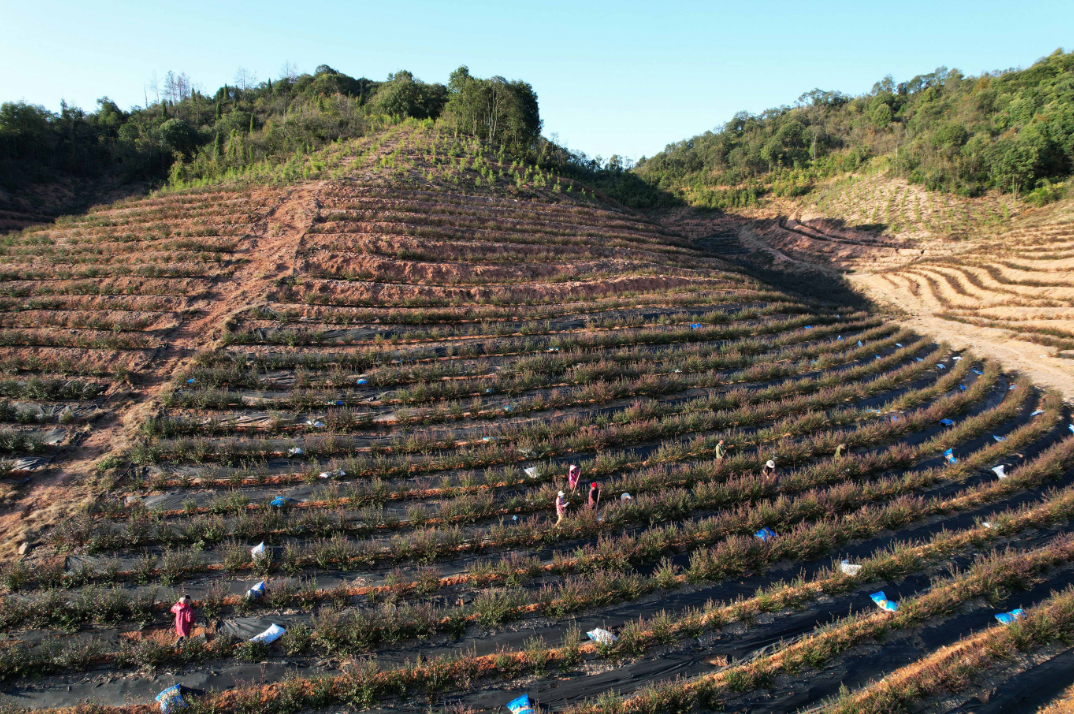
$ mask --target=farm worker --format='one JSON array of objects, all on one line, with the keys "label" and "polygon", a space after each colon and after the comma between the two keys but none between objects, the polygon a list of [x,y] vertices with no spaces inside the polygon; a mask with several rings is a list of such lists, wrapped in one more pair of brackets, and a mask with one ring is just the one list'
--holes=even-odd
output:
[{"label": "farm worker", "polygon": [[559,491],[555,503],[556,512],[558,517],[557,522],[558,526],[567,514],[568,503],[565,498],[565,495],[563,491]]},{"label": "farm worker", "polygon": [[834,458],[838,459],[842,458],[845,454],[847,448],[845,443],[840,443],[837,447],[834,456]]},{"label": "farm worker", "polygon": [[177,635],[176,645],[181,645],[190,634],[194,618],[193,608],[191,604],[191,600],[189,596],[183,595],[176,604],[172,606],[171,611],[175,616],[175,628]]},{"label": "farm worker", "polygon": [[776,465],[774,460],[768,460],[762,470],[762,476],[766,482],[771,480],[774,481],[776,473]]},{"label": "farm worker", "polygon": [[721,460],[724,458],[725,454],[724,440],[720,439],[718,443],[715,448],[715,457],[717,460]]},{"label": "farm worker", "polygon": [[592,482],[588,494],[588,508],[592,510],[596,510],[599,504],[600,490],[597,482]]},{"label": "farm worker", "polygon": [[580,470],[578,466],[573,464],[569,466],[568,475],[568,481],[569,489],[573,492],[576,488],[580,479]]}]

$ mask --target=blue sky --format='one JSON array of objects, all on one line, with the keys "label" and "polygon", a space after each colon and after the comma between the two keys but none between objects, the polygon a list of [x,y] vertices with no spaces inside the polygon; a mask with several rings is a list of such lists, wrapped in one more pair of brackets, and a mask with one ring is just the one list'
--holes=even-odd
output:
[{"label": "blue sky", "polygon": [[889,72],[899,81],[944,65],[970,73],[1030,64],[1059,47],[1074,48],[1074,2],[1049,0],[950,2],[773,1],[641,3],[599,0],[533,3],[483,0],[463,3],[392,0],[384,2],[175,1],[0,0],[0,100],[24,100],[57,109],[61,98],[88,109],[104,94],[126,107],[143,102],[143,88],[152,72],[184,71],[205,90],[214,91],[244,65],[263,79],[276,76],[286,60],[309,72],[322,62],[351,75],[382,79],[390,72],[406,68],[425,81],[445,81],[454,68],[465,63],[476,76],[498,75],[529,81],[538,93],[546,136],[554,133],[571,148],[607,158],[614,153],[633,158],[656,153],[668,143],[717,127],[739,110],[755,111],[792,102],[803,92],[817,87],[859,94]]}]

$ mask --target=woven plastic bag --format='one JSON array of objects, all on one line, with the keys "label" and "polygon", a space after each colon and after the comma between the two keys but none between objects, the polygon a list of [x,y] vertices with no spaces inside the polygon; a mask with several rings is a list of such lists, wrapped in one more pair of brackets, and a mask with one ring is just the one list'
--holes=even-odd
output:
[{"label": "woven plastic bag", "polygon": [[186,708],[187,704],[181,694],[181,684],[178,683],[160,692],[155,698],[159,705],[160,709],[163,714],[169,714],[180,709]]}]

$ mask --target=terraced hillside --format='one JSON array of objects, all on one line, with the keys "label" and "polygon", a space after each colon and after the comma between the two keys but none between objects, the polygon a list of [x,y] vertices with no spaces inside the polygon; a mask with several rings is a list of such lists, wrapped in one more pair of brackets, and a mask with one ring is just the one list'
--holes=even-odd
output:
[{"label": "terraced hillside", "polygon": [[838,179],[800,200],[776,199],[761,208],[713,217],[682,209],[667,216],[665,223],[699,240],[711,232],[727,236],[747,255],[732,260],[756,266],[774,265],[798,275],[798,282],[818,283],[843,275],[856,290],[883,308],[892,308],[901,315],[902,324],[960,348],[998,359],[1045,386],[1057,388],[1068,398],[1074,395],[1074,330],[1069,307],[1074,281],[1070,268],[1073,202],[1066,200],[1039,209],[1002,194],[969,199],[929,192],[881,173]]},{"label": "terraced hillside", "polygon": [[1064,350],[1074,348],[1074,334],[1069,307],[1074,291],[1074,275],[1070,269],[1074,245],[1074,221],[1069,203],[1025,217],[998,235],[990,236],[957,257],[927,257],[904,266],[877,272],[862,282],[871,287],[887,286],[887,290],[911,296],[925,309],[944,319],[1003,330],[1017,339]]},{"label": "terraced hillside", "polygon": [[[102,711],[151,711],[154,694],[179,681],[196,712],[495,710],[525,692],[545,710],[619,712],[691,707],[762,712],[820,705],[834,711],[887,711],[984,697],[997,684],[1027,682],[1043,697],[1073,683],[1054,638],[1072,633],[1072,544],[1063,532],[1074,508],[1074,444],[1064,403],[990,360],[960,353],[864,311],[794,296],[734,268],[708,242],[620,208],[580,185],[424,127],[390,129],[374,146],[338,147],[331,177],[255,189],[213,188],[133,201],[6,238],[4,340],[8,370],[8,547],[29,541],[29,553],[6,559],[0,603],[0,707],[67,707],[94,700]],[[191,640],[176,648],[169,608],[181,592],[193,597],[197,621]],[[1024,623],[990,627],[995,611],[1025,608]],[[868,596],[880,589],[901,606],[895,615],[879,612]],[[286,633],[270,645],[250,639],[274,624]],[[597,507],[587,508],[589,482],[601,485]],[[863,566],[849,573],[832,566],[833,558]],[[55,430],[64,438],[49,446],[34,441]],[[559,520],[554,502],[562,489],[567,508]],[[571,464],[581,469],[578,487],[567,482]],[[616,639],[586,639],[598,627]]]}]

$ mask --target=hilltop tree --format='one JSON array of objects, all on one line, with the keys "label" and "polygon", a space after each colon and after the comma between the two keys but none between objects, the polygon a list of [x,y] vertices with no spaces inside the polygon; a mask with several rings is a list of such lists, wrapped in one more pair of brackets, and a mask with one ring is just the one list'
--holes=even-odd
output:
[{"label": "hilltop tree", "polygon": [[536,149],[542,125],[540,118],[537,95],[528,83],[520,81],[509,82],[499,75],[485,80],[473,77],[466,66],[461,66],[451,75],[449,85],[450,96],[444,111],[444,122],[455,132],[469,134],[508,147],[513,153],[526,153]]},{"label": "hilltop tree", "polygon": [[403,70],[389,75],[388,80],[377,89],[372,101],[372,105],[375,111],[392,116],[407,117],[422,119],[439,117],[447,101],[447,88],[441,84],[427,84],[416,79],[411,72]]},{"label": "hilltop tree", "polygon": [[251,88],[257,84],[257,73],[241,66],[236,71],[234,77],[235,83],[239,90],[244,92]]}]

